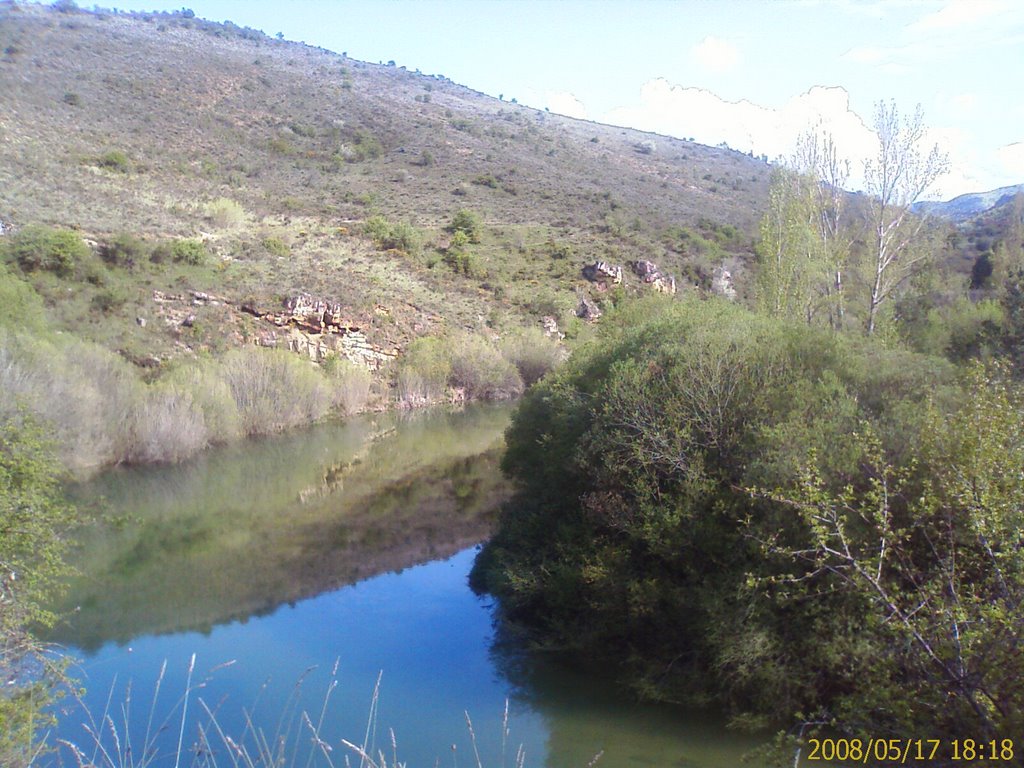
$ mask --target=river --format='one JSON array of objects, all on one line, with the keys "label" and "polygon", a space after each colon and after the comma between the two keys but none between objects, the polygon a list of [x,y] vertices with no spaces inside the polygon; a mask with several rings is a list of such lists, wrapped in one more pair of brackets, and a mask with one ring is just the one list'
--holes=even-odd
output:
[{"label": "river", "polygon": [[726,731],[717,716],[636,703],[599,676],[571,669],[522,647],[523,643],[495,626],[493,604],[469,591],[466,575],[509,489],[497,468],[510,407],[474,405],[461,410],[380,414],[215,449],[183,465],[115,469],[72,489],[79,505],[103,518],[82,532],[73,558],[79,571],[60,610],[67,616],[50,638],[65,647],[86,690],[82,702],[66,701],[55,738],[63,765],[75,765],[74,748],[101,766],[175,766],[198,765],[263,765],[258,756],[281,753],[289,767],[360,765],[360,756],[341,739],[409,766],[470,766],[517,766],[584,768],[601,752],[597,766],[679,766],[718,768],[735,766],[757,741]]}]

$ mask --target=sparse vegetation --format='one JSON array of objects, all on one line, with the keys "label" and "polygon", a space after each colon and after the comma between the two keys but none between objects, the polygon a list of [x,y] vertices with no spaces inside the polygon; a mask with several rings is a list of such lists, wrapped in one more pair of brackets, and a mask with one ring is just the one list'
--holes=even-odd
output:
[{"label": "sparse vegetation", "polygon": [[381,250],[396,250],[410,256],[418,254],[421,244],[421,236],[412,225],[404,222],[393,223],[381,216],[374,216],[367,220],[363,227],[363,231]]},{"label": "sparse vegetation", "polygon": [[98,167],[111,171],[122,173],[129,173],[132,169],[132,164],[126,153],[120,150],[109,150],[96,158],[95,163]]},{"label": "sparse vegetation", "polygon": [[368,370],[342,357],[331,355],[323,362],[322,367],[333,389],[332,404],[347,416],[361,412],[369,400],[374,379]]},{"label": "sparse vegetation", "polygon": [[206,204],[205,209],[206,218],[218,228],[227,229],[238,228],[245,220],[246,216],[244,208],[237,202],[228,198],[221,197]]}]

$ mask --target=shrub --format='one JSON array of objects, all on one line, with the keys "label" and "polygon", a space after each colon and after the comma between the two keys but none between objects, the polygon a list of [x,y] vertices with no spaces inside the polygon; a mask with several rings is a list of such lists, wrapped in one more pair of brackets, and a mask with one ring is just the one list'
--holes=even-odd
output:
[{"label": "shrub", "polygon": [[497,189],[499,186],[499,181],[492,174],[483,174],[471,180],[472,185],[484,186],[493,189]]},{"label": "shrub", "polygon": [[500,348],[503,356],[516,367],[525,386],[529,386],[541,379],[544,375],[556,367],[564,358],[563,351],[556,340],[546,335],[539,328],[524,328],[509,334],[502,340]]},{"label": "shrub", "polygon": [[482,231],[482,221],[480,216],[475,212],[468,209],[460,209],[454,216],[448,230],[454,234],[463,233],[471,243],[479,243]]},{"label": "shrub", "polygon": [[411,225],[405,222],[391,223],[383,217],[378,215],[370,218],[363,224],[363,232],[372,239],[377,246],[383,250],[398,250],[408,255],[415,255],[420,250],[421,240],[419,232]]},{"label": "shrub", "polygon": [[463,389],[468,399],[506,399],[520,394],[523,389],[523,382],[513,364],[504,358],[495,346],[482,336],[467,333],[454,336],[449,341],[451,372],[449,379],[451,386]]},{"label": "shrub", "polygon": [[295,147],[288,141],[281,137],[277,137],[268,141],[268,149],[272,152],[286,156],[295,154],[297,151]]},{"label": "shrub", "polygon": [[322,368],[332,388],[332,403],[346,415],[351,415],[360,412],[366,404],[369,398],[372,381],[372,376],[368,370],[344,358],[332,355],[323,361]]},{"label": "shrub", "polygon": [[197,405],[190,390],[171,384],[160,383],[149,387],[138,403],[133,414],[133,433],[127,456],[128,462],[177,462],[195,454],[210,443],[202,409]]},{"label": "shrub", "polygon": [[281,239],[277,237],[266,237],[261,242],[264,249],[270,254],[279,257],[287,257],[291,255],[290,247]]},{"label": "shrub", "polygon": [[70,106],[77,107],[81,105],[81,98],[79,94],[71,92],[68,92],[63,95],[62,102]]},{"label": "shrub", "polygon": [[124,305],[127,300],[127,298],[122,290],[112,288],[108,288],[97,293],[93,298],[91,303],[94,308],[104,313],[110,312]]},{"label": "shrub", "polygon": [[239,413],[230,388],[222,373],[220,362],[208,359],[201,359],[172,369],[158,382],[175,388],[179,391],[188,392],[194,407],[201,411],[206,432],[206,441],[210,444],[230,442],[242,435]]},{"label": "shrub", "polygon": [[399,402],[408,407],[413,407],[439,401],[443,396],[451,370],[451,362],[446,347],[440,339],[433,337],[423,337],[412,341],[398,364],[396,383]]},{"label": "shrub", "polygon": [[187,264],[191,266],[198,266],[202,265],[206,262],[208,255],[206,248],[203,242],[195,239],[180,239],[173,242],[170,247],[170,256],[175,262],[179,262]]},{"label": "shrub", "polygon": [[464,247],[455,243],[461,232],[453,238],[453,244],[446,252],[444,256],[445,263],[456,273],[475,278],[481,278],[486,276],[486,270],[477,256]]},{"label": "shrub", "polygon": [[34,419],[21,411],[0,419],[0,560],[4,564],[0,584],[0,671],[4,682],[4,693],[0,697],[0,764],[7,766],[35,765],[46,744],[38,737],[55,722],[53,714],[46,711],[58,696],[58,689],[64,681],[63,667],[29,631],[29,627],[51,627],[57,617],[43,607],[61,592],[63,578],[70,572],[63,559],[68,545],[67,530],[75,523],[75,511],[63,495],[59,466],[46,430]]},{"label": "shrub", "polygon": [[242,206],[237,202],[228,198],[221,197],[206,204],[205,209],[206,218],[213,224],[219,228],[232,229],[241,225],[245,220],[246,215]]},{"label": "shrub", "polygon": [[46,322],[42,299],[28,283],[9,270],[4,264],[0,263],[0,328],[18,329],[39,332],[45,328]]},{"label": "shrub", "polygon": [[142,259],[148,254],[149,248],[144,241],[133,235],[126,233],[117,234],[110,242],[102,245],[99,252],[102,259],[108,264],[113,266],[130,267]]},{"label": "shrub", "polygon": [[85,469],[123,460],[131,437],[131,412],[139,395],[140,386],[128,363],[115,354],[97,345],[68,338],[64,336],[49,340],[0,331],[0,390],[5,396],[0,399],[0,416],[10,413],[10,408],[19,403],[52,425],[64,465],[74,469]]},{"label": "shrub", "polygon": [[371,133],[364,129],[359,129],[354,134],[350,145],[346,147],[345,158],[348,162],[359,162],[379,158],[383,153],[383,147],[379,140]]},{"label": "shrub", "polygon": [[78,235],[70,231],[53,229],[44,226],[34,225],[25,228],[11,238],[6,250],[26,273],[38,270],[50,271],[62,277],[70,276],[78,265],[90,255],[90,250]]},{"label": "shrub", "polygon": [[[928,636],[943,658],[977,658],[992,669],[1015,653],[1020,640],[988,638],[992,644],[959,646],[960,628],[981,634],[1006,630],[1013,611],[990,610],[989,598],[998,568],[983,574],[980,540],[1010,520],[1004,510],[1019,510],[1020,401],[978,407],[951,424],[947,409],[952,395],[971,403],[986,386],[955,387],[947,362],[756,315],[723,301],[674,301],[662,298],[626,305],[605,316],[595,341],[577,348],[572,360],[527,393],[506,436],[504,467],[520,484],[524,494],[504,509],[497,535],[482,553],[473,576],[501,596],[503,614],[533,626],[545,642],[622,663],[640,692],[674,698],[715,699],[735,712],[786,720],[811,711],[841,728],[899,727],[905,734],[966,708],[956,671],[954,688],[942,688],[944,672],[919,652],[919,637]],[[975,475],[919,447],[944,430],[962,443],[959,451],[993,450],[971,470],[997,469],[1002,481],[974,484]],[[948,506],[927,499],[927,488],[944,476],[957,488],[948,488]],[[960,576],[972,573],[969,600],[950,599],[961,582],[948,574],[954,563]],[[993,517],[969,534],[970,515],[992,504]],[[880,456],[903,469],[884,477],[870,468]],[[880,590],[853,587],[867,576],[883,584]],[[927,631],[912,638],[906,620]]]},{"label": "shrub", "polygon": [[222,374],[230,390],[238,410],[242,433],[249,435],[268,434],[318,420],[326,414],[331,404],[331,392],[324,378],[309,362],[287,351],[247,347],[229,352],[223,359]]},{"label": "shrub", "polygon": [[110,150],[97,158],[95,162],[97,166],[112,171],[122,173],[130,173],[132,165],[127,155],[122,150]]}]

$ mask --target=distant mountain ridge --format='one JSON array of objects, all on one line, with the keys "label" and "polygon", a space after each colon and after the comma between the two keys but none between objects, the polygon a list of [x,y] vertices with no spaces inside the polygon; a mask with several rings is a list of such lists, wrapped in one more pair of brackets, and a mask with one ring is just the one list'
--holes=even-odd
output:
[{"label": "distant mountain ridge", "polygon": [[966,220],[978,214],[1003,204],[1017,194],[1024,192],[1024,184],[1019,184],[979,193],[970,193],[964,194],[945,202],[926,201],[917,203],[913,208],[914,212],[943,218],[958,222]]}]

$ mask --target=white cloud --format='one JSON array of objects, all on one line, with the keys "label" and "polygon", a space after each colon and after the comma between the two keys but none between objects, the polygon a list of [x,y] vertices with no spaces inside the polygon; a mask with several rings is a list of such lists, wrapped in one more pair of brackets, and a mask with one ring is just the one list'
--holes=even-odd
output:
[{"label": "white cloud", "polygon": [[940,9],[925,16],[908,26],[909,31],[916,31],[927,32],[941,30],[961,30],[964,26],[978,23],[1002,14],[1009,9],[1009,4],[998,0],[951,0]]},{"label": "white cloud", "polygon": [[1000,147],[997,151],[998,160],[1005,170],[1008,175],[1018,180],[1007,183],[1021,183],[1024,178],[1024,142],[1014,142],[1014,143]]},{"label": "white cloud", "polygon": [[720,73],[728,72],[737,69],[741,63],[742,57],[738,48],[728,41],[712,36],[707,36],[700,43],[691,49],[690,54],[692,59],[702,68],[711,72]]},{"label": "white cloud", "polygon": [[791,156],[799,135],[818,123],[833,134],[838,146],[846,151],[854,171],[858,170],[874,143],[873,135],[860,117],[850,110],[848,93],[842,88],[816,87],[791,99],[779,109],[764,107],[748,101],[730,102],[707,90],[673,85],[662,78],[647,83],[642,87],[638,104],[613,110],[601,120],[685,138],[693,138],[700,143],[716,145],[724,141],[733,149],[763,154],[772,159]]},{"label": "white cloud", "polygon": [[[723,142],[736,150],[766,155],[773,160],[792,156],[799,136],[816,126],[832,135],[840,154],[850,165],[849,189],[862,189],[864,163],[877,152],[877,138],[868,123],[850,108],[848,92],[840,87],[815,87],[792,98],[779,108],[770,108],[747,101],[729,102],[707,90],[674,85],[663,79],[647,82],[641,89],[638,103],[616,109],[600,117],[602,121],[683,138],[692,138],[700,143],[715,146]],[[950,156],[950,172],[941,178],[929,197],[949,197],[984,188],[979,175],[983,166],[966,149],[969,143],[965,134],[953,129],[936,129],[929,132],[924,146],[936,143]],[[1024,177],[1024,143],[1004,148],[1007,159],[1020,165],[1019,176]]]},{"label": "white cloud", "polygon": [[590,119],[586,105],[571,92],[558,90],[546,90],[540,91],[528,88],[521,93],[518,100],[523,104],[540,109],[546,109],[554,113],[579,119]]},{"label": "white cloud", "polygon": [[558,114],[580,119],[588,119],[588,111],[585,104],[581,101],[572,93],[563,91],[549,91],[544,94],[544,102],[546,107],[552,112]]},{"label": "white cloud", "polygon": [[949,98],[949,103],[952,108],[961,112],[971,112],[977,107],[978,101],[978,97],[976,93],[970,92],[962,92]]},{"label": "white cloud", "polygon": [[885,60],[891,55],[891,49],[885,49],[873,47],[854,47],[845,52],[841,58],[864,64],[875,64]]}]

